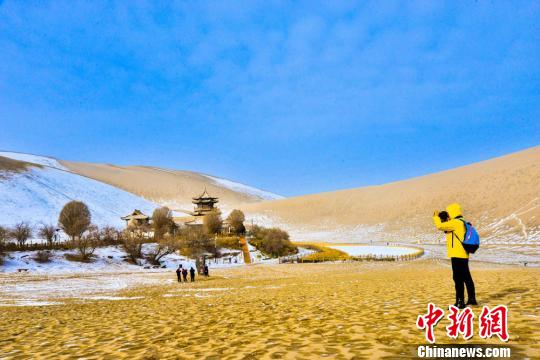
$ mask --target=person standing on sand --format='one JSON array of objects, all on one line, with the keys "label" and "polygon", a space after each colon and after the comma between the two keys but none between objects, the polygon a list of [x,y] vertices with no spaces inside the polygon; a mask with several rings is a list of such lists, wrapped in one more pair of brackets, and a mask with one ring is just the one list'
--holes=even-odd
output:
[{"label": "person standing on sand", "polygon": [[207,277],[209,276],[209,269],[208,265],[205,264],[204,269],[204,276]]},{"label": "person standing on sand", "polygon": [[180,264],[179,266],[178,264],[178,269],[176,269],[176,277],[178,278],[178,282],[182,282],[182,264]]},{"label": "person standing on sand", "polygon": [[187,276],[188,272],[186,268],[183,268],[182,270],[182,274],[184,282],[187,282]]},{"label": "person standing on sand", "polygon": [[194,282],[195,280],[195,270],[192,266],[190,269],[190,278],[191,282]]},{"label": "person standing on sand", "polygon": [[[467,305],[477,305],[474,283],[469,268],[469,254],[463,246],[462,242],[464,238],[466,230],[460,205],[456,203],[447,206],[446,211],[448,214],[448,221],[442,221],[438,210],[433,215],[433,220],[437,229],[446,232],[447,255],[451,260],[453,275],[453,279],[455,284],[456,300],[455,306],[462,310]],[[467,288],[468,300],[466,305],[464,299],[464,284]]]}]

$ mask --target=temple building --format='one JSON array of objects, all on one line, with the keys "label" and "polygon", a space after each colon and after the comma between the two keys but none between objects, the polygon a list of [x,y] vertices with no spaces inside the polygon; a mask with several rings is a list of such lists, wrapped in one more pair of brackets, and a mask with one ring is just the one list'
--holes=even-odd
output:
[{"label": "temple building", "polygon": [[210,196],[205,188],[203,193],[200,196],[194,197],[192,202],[195,206],[194,213],[193,211],[193,216],[203,216],[208,213],[216,209],[214,206],[218,201],[218,198]]},{"label": "temple building", "polygon": [[136,208],[132,213],[123,217],[120,218],[126,222],[127,227],[133,226],[137,226],[148,225],[150,220],[150,217],[146,215]]},{"label": "temple building", "polygon": [[192,202],[195,206],[193,211],[181,210],[175,210],[176,213],[184,213],[189,216],[183,216],[173,217],[173,219],[178,226],[193,226],[202,227],[204,215],[216,210],[220,210],[214,205],[219,202],[217,197],[210,196],[205,188],[202,194],[192,198]]}]

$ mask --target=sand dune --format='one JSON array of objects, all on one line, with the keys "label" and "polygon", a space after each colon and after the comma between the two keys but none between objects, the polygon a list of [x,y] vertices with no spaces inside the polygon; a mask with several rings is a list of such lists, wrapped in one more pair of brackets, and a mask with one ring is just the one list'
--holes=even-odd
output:
[{"label": "sand dune", "polygon": [[189,171],[172,170],[143,166],[117,166],[108,164],[86,163],[79,162],[61,161],[61,163],[71,171],[115,186],[160,204],[168,206],[173,209],[181,209],[192,210],[193,206],[191,202],[192,197],[202,193],[205,187],[211,195],[219,197],[221,208],[231,209],[239,204],[256,202],[268,199],[281,198],[274,194],[223,179],[216,178]]},{"label": "sand dune", "polygon": [[220,198],[220,207],[225,211],[240,207],[255,223],[281,226],[288,230],[296,241],[351,242],[380,241],[434,243],[440,240],[440,235],[433,231],[431,216],[434,209],[442,209],[451,202],[462,203],[465,217],[479,229],[485,244],[515,244],[540,245],[540,145],[517,153],[442,172],[388,184],[268,201],[279,196],[237,183],[189,171],[170,170],[144,166],[128,166],[60,161],[60,165],[75,173],[112,185],[173,209],[192,209],[191,198],[206,188],[210,194]]},{"label": "sand dune", "polygon": [[301,238],[314,240],[357,241],[433,241],[438,235],[434,233],[431,216],[435,209],[442,209],[451,202],[458,202],[462,204],[466,218],[479,228],[485,241],[493,243],[500,242],[540,244],[540,147],[535,147],[523,151],[447,171],[379,186],[373,186],[298,197],[243,206],[244,210],[254,219],[284,226]]}]

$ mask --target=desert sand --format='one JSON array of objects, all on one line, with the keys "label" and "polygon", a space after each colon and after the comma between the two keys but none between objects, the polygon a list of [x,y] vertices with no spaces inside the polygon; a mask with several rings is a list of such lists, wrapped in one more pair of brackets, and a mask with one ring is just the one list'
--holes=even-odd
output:
[{"label": "desert sand", "polygon": [[420,238],[425,242],[436,242],[438,235],[434,232],[431,216],[434,210],[441,210],[450,203],[457,202],[461,204],[466,218],[478,228],[484,243],[540,244],[540,145],[520,152],[454,169],[407,180],[381,185],[290,198],[241,206],[243,211],[255,219],[267,219],[292,231],[299,230],[296,240],[318,240],[316,232],[322,232],[321,241],[329,240],[330,233],[339,230],[334,237],[337,242],[350,242],[353,235],[361,242],[384,241],[417,242]]},{"label": "desert sand", "polygon": [[[112,298],[78,299],[67,296],[63,299],[53,298],[61,304],[46,306],[0,307],[0,355],[4,359],[44,358],[137,359],[269,359],[274,358],[297,359],[330,358],[336,359],[407,358],[415,354],[416,345],[425,344],[424,333],[414,327],[417,316],[425,313],[428,301],[445,308],[453,299],[453,286],[448,261],[423,259],[411,262],[260,265],[214,271],[209,279],[194,283],[180,284],[173,281],[174,273],[157,275],[162,285],[142,286],[112,294]],[[477,286],[480,305],[506,304],[509,308],[510,345],[515,358],[539,358],[540,346],[536,341],[540,335],[540,323],[538,311],[540,269],[475,263],[471,269]],[[444,334],[445,319],[436,328],[437,343],[464,343],[464,340],[452,340]],[[20,276],[19,287],[23,287],[52,279]],[[476,322],[473,343],[503,345],[497,338],[486,340],[479,338]],[[474,306],[477,317],[482,309]],[[12,292],[1,296],[16,296]],[[0,282],[8,280],[0,276]]]}]

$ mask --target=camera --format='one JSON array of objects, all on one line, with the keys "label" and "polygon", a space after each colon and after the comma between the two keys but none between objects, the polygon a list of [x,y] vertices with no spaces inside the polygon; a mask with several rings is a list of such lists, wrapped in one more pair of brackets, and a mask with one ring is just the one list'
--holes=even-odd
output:
[{"label": "camera", "polygon": [[446,222],[450,220],[449,215],[447,211],[440,211],[438,215],[442,222]]}]

